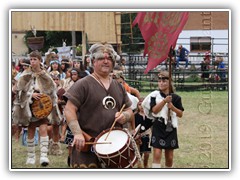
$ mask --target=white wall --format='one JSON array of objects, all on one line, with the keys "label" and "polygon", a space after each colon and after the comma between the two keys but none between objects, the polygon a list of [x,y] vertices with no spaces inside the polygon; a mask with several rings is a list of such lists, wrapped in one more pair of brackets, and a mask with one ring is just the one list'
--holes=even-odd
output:
[{"label": "white wall", "polygon": [[25,33],[12,33],[12,52],[16,54],[16,55],[20,55],[21,56],[27,54],[28,50],[28,48],[25,43],[24,40]]},{"label": "white wall", "polygon": [[[228,53],[228,45],[216,45],[219,44],[229,44],[228,34],[228,30],[185,30],[180,33],[179,38],[177,42],[177,46],[179,44],[183,44],[183,46],[190,50],[190,37],[200,37],[209,36],[213,38],[225,38],[227,39],[218,40],[216,39],[212,42],[214,43],[213,47],[212,52],[217,53]],[[189,38],[187,39],[180,39],[182,38]]]}]

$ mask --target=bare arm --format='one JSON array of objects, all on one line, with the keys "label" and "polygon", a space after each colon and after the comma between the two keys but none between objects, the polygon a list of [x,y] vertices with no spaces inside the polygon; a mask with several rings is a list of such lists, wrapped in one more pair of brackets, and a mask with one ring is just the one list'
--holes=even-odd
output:
[{"label": "bare arm", "polygon": [[132,91],[130,93],[135,96],[139,99],[140,99],[140,93],[136,88],[130,87],[130,91]]},{"label": "bare arm", "polygon": [[65,107],[64,111],[66,118],[67,123],[70,129],[74,135],[74,139],[72,145],[73,147],[74,143],[76,145],[76,149],[80,151],[84,146],[85,144],[85,139],[83,135],[82,131],[78,122],[77,116],[77,112],[78,108],[70,101],[67,101],[67,103]]},{"label": "bare arm", "polygon": [[162,102],[156,104],[152,109],[152,112],[156,114],[162,110],[163,106],[167,103],[172,101],[172,96],[167,96],[167,97],[162,100],[164,101],[160,101]]},{"label": "bare arm", "polygon": [[152,112],[156,114],[160,111],[161,111],[163,107],[167,102],[168,104],[168,108],[169,108],[176,113],[177,116],[181,118],[183,114],[183,111],[177,108],[173,105],[171,101],[172,101],[172,96],[168,96],[164,99],[162,99],[164,100],[154,106],[152,109]]},{"label": "bare arm", "polygon": [[71,120],[72,121],[77,121],[77,108],[71,101],[67,101],[67,103],[65,107],[64,111],[66,118],[67,124],[69,124]]},{"label": "bare arm", "polygon": [[120,112],[117,112],[115,115],[115,120],[121,124],[126,124],[124,123],[129,122],[131,121],[131,117],[133,114],[132,110],[129,106],[129,108],[124,109],[122,113],[120,115]]},{"label": "bare arm", "polygon": [[181,118],[183,114],[183,111],[175,107],[172,103],[173,102],[169,102],[168,104],[168,108],[175,112],[177,116]]}]

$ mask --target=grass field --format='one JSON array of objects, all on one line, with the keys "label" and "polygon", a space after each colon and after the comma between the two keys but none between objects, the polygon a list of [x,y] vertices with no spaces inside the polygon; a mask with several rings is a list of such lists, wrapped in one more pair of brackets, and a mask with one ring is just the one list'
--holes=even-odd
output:
[{"label": "grass field", "polygon": [[[229,135],[230,128],[229,123],[231,121],[228,116],[229,112],[228,99],[228,92],[224,91],[205,91],[201,92],[177,92],[182,98],[182,102],[185,110],[183,116],[179,121],[178,135],[180,148],[174,151],[174,168],[188,169],[197,168],[212,168],[229,169],[229,154],[230,150],[229,143],[230,142]],[[26,147],[21,145],[21,141],[17,142],[12,138],[12,143],[11,156],[12,154],[11,165],[12,169],[21,168],[25,169],[28,168],[41,168],[39,164],[39,148],[36,149],[37,157],[37,162],[35,167],[25,165],[26,157],[27,154]],[[46,168],[68,168],[66,161],[68,152],[65,145],[61,145],[65,153],[61,156],[55,156],[49,155],[50,165]],[[164,167],[164,159],[161,160],[162,167]],[[152,155],[149,161],[150,166],[152,162]],[[149,93],[142,93],[143,97]]]}]

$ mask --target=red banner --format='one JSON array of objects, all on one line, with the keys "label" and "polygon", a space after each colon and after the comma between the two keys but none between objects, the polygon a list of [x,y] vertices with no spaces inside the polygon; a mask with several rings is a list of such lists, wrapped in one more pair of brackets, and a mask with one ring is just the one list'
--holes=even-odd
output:
[{"label": "red banner", "polygon": [[188,12],[140,12],[136,17],[133,23],[134,27],[137,23],[140,30],[144,40],[145,40],[144,55],[148,54],[148,64],[145,73],[146,73],[154,68],[162,62],[167,59],[169,51],[171,46],[175,48],[178,37],[188,19]]}]

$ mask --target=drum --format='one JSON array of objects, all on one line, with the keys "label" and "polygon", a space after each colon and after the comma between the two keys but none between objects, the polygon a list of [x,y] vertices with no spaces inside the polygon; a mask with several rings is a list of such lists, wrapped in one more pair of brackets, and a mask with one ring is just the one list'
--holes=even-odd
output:
[{"label": "drum", "polygon": [[41,119],[45,118],[51,113],[53,106],[52,100],[51,100],[50,96],[46,95],[47,94],[42,94],[41,98],[38,100],[36,100],[34,99],[32,104],[30,105],[32,113],[36,118]]},{"label": "drum", "polygon": [[[128,130],[118,128],[114,128],[110,133],[108,136],[108,134],[110,129],[104,131],[98,135],[95,139],[93,147],[95,153],[100,160],[106,168],[132,168],[135,164],[137,161],[137,157],[135,154],[136,147],[135,149],[133,144],[134,139],[131,136],[127,131]],[[105,143],[104,142],[110,142],[108,143],[103,144]]]}]

